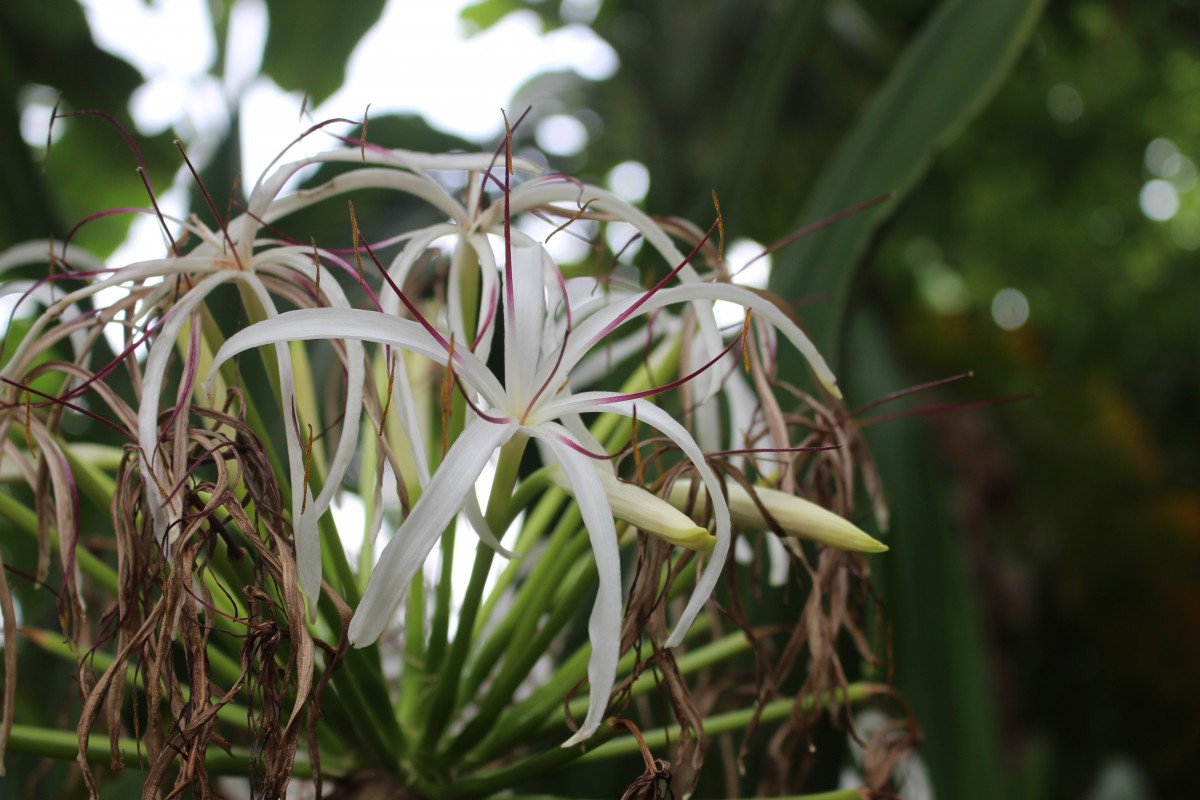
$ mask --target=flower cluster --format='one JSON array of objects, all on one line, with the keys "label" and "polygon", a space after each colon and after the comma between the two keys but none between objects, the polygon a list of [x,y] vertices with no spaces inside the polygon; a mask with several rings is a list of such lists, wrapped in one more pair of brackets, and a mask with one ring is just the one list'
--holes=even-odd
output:
[{"label": "flower cluster", "polygon": [[[622,536],[630,526],[704,561],[665,646],[679,645],[714,591],[738,529],[772,530],[845,549],[873,552],[886,549],[846,520],[773,484],[789,478],[787,427],[772,424],[769,365],[781,345],[799,350],[825,394],[840,397],[834,376],[798,325],[768,296],[720,279],[720,220],[706,233],[661,223],[604,189],[540,171],[506,143],[494,153],[437,155],[386,149],[350,140],[327,152],[278,164],[254,185],[239,212],[208,227],[198,219],[159,219],[174,235],[163,257],[113,268],[94,262],[63,244],[52,244],[53,279],[5,286],[44,308],[3,366],[7,408],[16,416],[47,342],[70,338],[78,373],[55,398],[63,405],[81,396],[121,362],[134,374],[132,409],[113,399],[114,417],[130,431],[142,486],[141,524],[168,559],[196,522],[184,491],[198,480],[189,433],[193,407],[228,408],[235,398],[263,421],[259,435],[281,437],[297,582],[316,628],[324,564],[331,564],[331,505],[357,472],[357,489],[371,505],[366,548],[390,515],[401,517],[377,560],[362,559],[361,592],[345,635],[355,648],[370,645],[402,620],[413,637],[425,628],[420,602],[398,612],[446,530],[463,514],[485,547],[509,559],[533,559],[528,541],[511,550],[500,544],[525,487],[569,494],[590,543],[598,584],[588,623],[590,703],[570,746],[594,736],[603,719],[622,656]],[[440,221],[406,230],[379,230],[379,214],[359,224],[353,200],[383,193]],[[289,223],[316,208],[338,217],[348,243],[328,247],[289,230]],[[618,222],[628,224],[649,248],[638,260],[606,250],[601,229]],[[589,246],[579,263],[557,264],[546,243],[553,236],[576,236]],[[117,360],[94,365],[99,332],[116,325],[125,333]],[[713,306],[722,300],[745,308],[745,322],[734,331],[719,328]],[[255,386],[269,386],[274,397],[255,396],[243,383],[257,348],[270,348]],[[746,469],[744,457],[758,443],[778,455],[782,469]],[[474,494],[480,476],[493,461],[497,471],[486,509]],[[331,386],[334,412],[321,408],[319,386]],[[333,343],[332,360],[309,344],[317,339]],[[69,494],[68,474],[59,470],[55,491]],[[44,255],[45,244],[25,246],[23,256]],[[399,511],[386,511],[385,494],[400,498]],[[464,615],[459,626],[487,622]]]}]

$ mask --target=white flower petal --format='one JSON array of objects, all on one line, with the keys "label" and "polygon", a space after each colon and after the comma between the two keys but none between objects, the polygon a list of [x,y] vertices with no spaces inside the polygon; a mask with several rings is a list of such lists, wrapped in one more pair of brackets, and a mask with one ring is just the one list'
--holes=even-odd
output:
[{"label": "white flower petal", "polygon": [[506,285],[504,326],[505,370],[505,387],[510,399],[522,405],[527,404],[539,387],[534,381],[538,366],[546,311],[545,288],[545,252],[542,245],[513,230],[511,246],[511,285]]},{"label": "white flower petal", "polygon": [[[714,301],[723,300],[748,308],[775,327],[801,352],[826,390],[836,397],[841,397],[834,374],[808,337],[769,299],[743,287],[727,283],[695,283],[662,289],[650,296],[631,314],[630,319],[672,304],[700,300]],[[581,323],[567,344],[561,368],[569,371],[593,347],[609,333],[608,328],[639,300],[635,297],[600,310]]]},{"label": "white flower petal", "polygon": [[481,508],[474,491],[469,491],[466,496],[463,511],[470,525],[482,542],[493,550],[507,559],[519,558],[519,555],[503,546],[500,540],[491,529]]},{"label": "white flower petal", "polygon": [[[180,332],[195,308],[219,285],[236,277],[234,272],[220,272],[204,278],[169,311],[147,356],[143,374],[141,399],[138,411],[138,430],[139,460],[155,537],[159,543],[169,545],[178,531],[174,525],[182,512],[177,494],[170,501],[162,495],[163,491],[171,492],[175,478],[158,447],[158,429],[159,405],[169,360]],[[170,540],[166,538],[168,529],[171,533]]]},{"label": "white flower petal", "polygon": [[598,591],[589,620],[588,629],[592,649],[588,664],[589,708],[580,729],[561,746],[572,747],[590,738],[602,722],[615,679],[619,657],[622,608],[619,552],[612,512],[606,495],[596,478],[597,470],[588,458],[559,441],[555,432],[545,435],[540,430],[538,434],[554,455],[570,484],[591,542],[598,573]]},{"label": "white flower petal", "polygon": [[622,395],[599,392],[589,392],[572,396],[556,398],[547,404],[544,413],[558,415],[588,411],[613,413],[633,417],[635,407],[638,419],[656,428],[673,441],[690,461],[713,498],[716,542],[708,564],[674,630],[666,642],[667,647],[677,646],[705,603],[712,594],[731,545],[731,520],[718,479],[706,462],[700,449],[687,430],[668,413],[646,401],[621,400]]},{"label": "white flower petal", "polygon": [[477,419],[456,439],[410,514],[384,549],[349,626],[349,640],[354,647],[363,647],[377,640],[430,552],[451,520],[457,515],[492,453],[511,438],[516,428],[515,424],[495,424]]},{"label": "white flower petal", "polygon": [[[646,214],[614,194],[596,186],[564,181],[536,181],[519,186],[510,193],[510,209],[513,214],[555,202],[566,203],[577,208],[591,201],[590,210],[611,214],[635,227],[650,244],[673,269],[686,260],[668,234]],[[695,303],[696,316],[707,357],[715,357],[722,349],[721,337],[711,308]],[[691,264],[685,264],[678,274],[678,279],[685,284],[698,283],[701,279]],[[719,377],[715,372],[709,381],[709,396],[719,391]],[[494,217],[497,213],[497,203],[488,213]]]},{"label": "white flower petal", "polygon": [[[288,341],[323,339],[357,339],[390,345],[417,353],[443,365],[447,362],[447,351],[419,323],[387,316],[376,311],[349,309],[319,308],[286,312],[273,319],[257,323],[239,331],[226,340],[216,355],[207,383],[210,388],[215,377],[215,369],[226,360],[243,351],[267,344]],[[469,385],[480,392],[492,407],[500,406],[506,393],[484,364],[465,348],[455,350],[455,372]]]}]

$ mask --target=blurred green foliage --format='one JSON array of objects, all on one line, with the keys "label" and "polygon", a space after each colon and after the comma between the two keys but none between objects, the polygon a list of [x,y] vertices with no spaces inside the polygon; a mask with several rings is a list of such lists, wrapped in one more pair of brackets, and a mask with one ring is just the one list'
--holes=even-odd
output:
[{"label": "blurred green foliage", "polygon": [[[1037,398],[1018,404],[881,426],[872,432],[896,516],[892,546],[878,574],[894,637],[896,678],[926,729],[925,755],[941,796],[1081,797],[1108,756],[1129,754],[1163,797],[1185,797],[1200,753],[1200,698],[1191,685],[1200,668],[1200,456],[1195,410],[1200,399],[1200,190],[1194,189],[1200,138],[1200,15],[1194,0],[1142,5],[1073,0],[1052,4],[1000,85],[1039,4],[943,2],[938,19],[969,19],[916,67],[943,60],[933,74],[913,73],[910,88],[929,102],[876,105],[875,138],[846,139],[921,35],[929,36],[936,6],[928,2],[760,2],[604,0],[589,23],[616,50],[622,66],[611,80],[595,84],[573,75],[540,76],[525,87],[510,107],[532,106],[528,129],[552,113],[575,114],[590,127],[587,153],[550,162],[599,183],[613,165],[634,158],[650,167],[649,208],[708,222],[715,187],[730,233],[768,243],[821,216],[893,189],[902,197],[777,255],[775,288],[798,302],[818,337],[841,335],[849,402],[859,404],[906,385],[971,369],[977,377],[920,403],[962,403],[1036,390]],[[34,84],[63,91],[64,109],[102,108],[131,128],[126,103],[143,76],[91,44],[81,10],[70,0],[0,5],[0,247],[65,231],[92,210],[146,202],[124,142],[95,119],[65,119],[42,176],[43,151],[24,144],[18,127],[21,94]],[[383,8],[381,0],[345,9],[307,0],[268,4],[273,19],[262,70],[285,88],[306,90],[318,102],[341,85],[346,57]],[[531,9],[552,29],[589,4],[484,0],[463,15],[481,29],[517,9]],[[372,139],[430,151],[462,145],[412,119],[371,122]],[[1154,177],[1174,182],[1182,208],[1169,222],[1151,222],[1139,209],[1139,192]],[[998,290],[1015,287],[1029,300],[1030,320],[1014,332],[997,328],[990,309]],[[226,197],[237,169],[237,126],[232,124],[209,169],[215,194]],[[153,176],[164,184],[179,164],[170,134],[137,140]],[[1160,137],[1174,143],[1193,171],[1158,177],[1146,166],[1146,148]],[[39,766],[12,754],[0,792],[16,791]],[[84,232],[93,248],[115,247],[125,226],[107,221]],[[215,4],[217,40],[223,48],[229,2]],[[67,673],[54,663],[45,679],[69,694]],[[53,611],[32,592],[24,612],[42,618]],[[914,129],[914,146],[896,153],[894,137]],[[371,216],[398,209],[365,209],[359,221],[369,230]],[[60,792],[57,776],[37,791]]]},{"label": "blurred green foliage", "polygon": [[[1199,191],[1194,188],[1200,136],[1200,15],[1195,1],[1135,6],[1079,1],[1052,4],[987,111],[954,137],[910,195],[878,212],[892,217],[869,244],[855,278],[830,276],[819,238],[793,245],[776,257],[776,287],[795,286],[810,326],[848,309],[864,317],[841,363],[854,404],[912,383],[973,369],[976,378],[925,402],[964,403],[1034,391],[1037,397],[1011,406],[934,417],[925,427],[903,422],[872,431],[882,461],[898,458],[887,495],[900,514],[882,576],[893,620],[899,684],[908,691],[929,738],[924,749],[943,795],[976,797],[999,790],[985,769],[973,787],[954,778],[964,750],[995,745],[992,768],[1008,776],[1008,796],[1081,796],[1096,783],[1101,764],[1126,753],[1164,797],[1185,797],[1200,748],[1193,677],[1200,669],[1200,450],[1194,410],[1200,397]],[[826,197],[812,190],[862,106],[930,15],[928,3],[602,3],[591,26],[616,48],[623,66],[614,80],[598,85],[560,77],[525,87],[536,109],[601,119],[584,163],[570,166],[592,180],[629,157],[646,162],[653,177],[647,208],[688,208],[699,223],[710,218],[709,188],[718,189],[728,231],[766,242],[867,196]],[[1169,222],[1151,221],[1138,205],[1144,185],[1157,177],[1175,185],[1181,209]],[[469,12],[482,25],[517,7],[536,9],[549,27],[564,23],[569,4],[487,0]],[[997,292],[1011,286],[1028,298],[1030,320],[1016,331],[1000,329],[991,314]],[[1147,165],[1146,150],[1155,139],[1170,140],[1184,159],[1158,175]],[[910,558],[927,582],[897,587],[893,575]],[[971,724],[992,728],[985,742],[963,737]],[[912,505],[926,504],[925,519],[902,517]],[[891,121],[898,130],[908,123],[902,102]],[[958,42],[968,53],[985,40],[975,37]],[[885,140],[858,155],[865,159],[891,143]],[[962,691],[975,692],[975,706],[964,708]]]}]

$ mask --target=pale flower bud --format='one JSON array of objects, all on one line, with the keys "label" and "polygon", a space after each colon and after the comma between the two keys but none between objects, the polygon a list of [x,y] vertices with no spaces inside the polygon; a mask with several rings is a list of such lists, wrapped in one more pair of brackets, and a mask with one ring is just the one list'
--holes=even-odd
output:
[{"label": "pale flower bud", "polygon": [[[620,481],[611,473],[604,470],[597,470],[597,478],[603,487],[614,517],[669,543],[690,550],[708,552],[713,549],[716,540],[714,536],[677,508],[650,492],[634,484]],[[571,488],[560,469],[553,469],[552,475],[555,485],[571,494]]]},{"label": "pale flower bud", "polygon": [[[887,551],[888,547],[872,537],[844,518],[808,500],[770,488],[756,487],[755,492],[759,501],[780,527],[783,533],[799,538],[806,539],[840,549],[872,553]],[[757,504],[746,489],[738,483],[730,482],[725,485],[732,522],[744,528],[766,530],[770,527]],[[676,508],[685,509],[692,489],[692,480],[685,479],[676,482],[671,489],[669,501]],[[703,512],[706,495],[704,487],[699,485],[696,496],[697,512]]]}]

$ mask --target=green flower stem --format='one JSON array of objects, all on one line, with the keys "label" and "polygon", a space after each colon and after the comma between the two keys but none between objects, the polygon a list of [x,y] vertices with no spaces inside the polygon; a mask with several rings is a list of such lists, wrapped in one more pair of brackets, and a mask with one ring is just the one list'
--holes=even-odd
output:
[{"label": "green flower stem", "polygon": [[[361,428],[359,439],[359,473],[360,477],[357,493],[363,504],[364,517],[368,524],[380,510],[376,508],[375,487],[368,477],[375,474],[375,465],[379,450],[378,435],[369,422]],[[374,564],[375,549],[373,541],[369,546],[364,530],[357,565],[357,585],[360,595],[365,589]],[[423,611],[418,617],[423,625],[424,615]],[[423,634],[419,638],[423,641]]]},{"label": "green flower stem", "polygon": [[[715,665],[751,649],[751,643],[742,631],[737,631],[678,657],[676,664],[681,674],[686,676]],[[632,699],[655,690],[660,684],[652,670],[647,670],[637,677],[630,688],[629,697]],[[587,704],[586,698],[578,698],[569,703],[571,716],[581,716],[586,712]],[[552,719],[547,719],[543,727],[543,732],[549,732],[557,723]],[[693,628],[699,627],[702,616]],[[627,671],[630,667],[626,667],[622,672]]]},{"label": "green flower stem", "polygon": [[[475,618],[480,606],[486,580],[496,551],[481,541],[478,546],[470,580],[459,613],[456,635],[445,664],[440,668],[433,702],[422,740],[421,752],[432,754],[457,704],[459,686],[463,667],[474,637]],[[509,502],[518,477],[520,464],[528,439],[522,435],[517,435],[501,447],[487,508],[486,523],[497,537],[502,536],[509,517]]]},{"label": "green flower stem", "polygon": [[[14,725],[8,745],[10,751],[66,760],[74,760],[79,754],[79,744],[75,732],[47,729],[23,725]],[[230,754],[213,744],[207,751],[205,758],[205,767],[210,775],[246,776],[251,768],[251,757],[249,752],[241,748],[234,748]],[[107,736],[99,735],[90,737],[86,751],[88,762],[107,765],[111,758],[110,742]],[[140,760],[144,761],[146,754],[137,741],[129,738],[120,738],[119,750],[123,759],[129,764],[137,764]],[[298,778],[310,778],[312,774],[311,766],[306,757],[297,752],[292,774]]]},{"label": "green flower stem", "polygon": [[[786,796],[774,798],[774,800],[861,800],[865,796],[862,789],[846,789],[822,793]],[[574,798],[569,798],[562,796],[544,794],[542,795],[506,795],[504,800],[577,800]]]},{"label": "green flower stem", "polygon": [[[77,547],[75,553],[76,562],[83,573],[93,580],[101,587],[115,594],[120,591],[120,583],[117,571],[85,548]],[[5,492],[0,492],[0,515],[9,519],[18,529],[36,539],[38,535],[38,521],[36,513],[29,509],[22,503]],[[54,527],[50,526],[51,547],[58,548],[58,535]]]},{"label": "green flower stem", "polygon": [[[201,369],[207,372],[206,365],[212,364],[212,354],[219,350],[226,337],[213,318],[207,304],[200,306],[202,320],[200,358]],[[228,360],[219,367],[213,403],[220,406],[224,401],[226,387],[241,386],[238,360]],[[252,392],[243,391],[239,396],[246,424],[253,432],[264,433],[270,430],[259,413]],[[288,470],[276,451],[271,436],[262,436],[260,441],[275,475],[289,475]],[[273,380],[274,397],[278,397],[277,375],[272,371],[278,367],[272,360],[263,358],[268,374]],[[284,485],[285,500],[290,490]],[[202,384],[198,384],[197,390],[202,392]]]},{"label": "green flower stem", "polygon": [[[338,731],[340,735],[362,741],[373,762],[381,766],[394,769],[408,747],[406,739],[394,712],[388,683],[384,676],[379,658],[379,646],[365,648],[348,648],[340,665],[333,674],[331,685],[338,695],[335,701],[327,697],[322,705],[325,709],[333,702],[339,703],[346,712]],[[318,664],[313,682],[324,672]]]},{"label": "green flower stem", "polygon": [[[419,575],[411,584],[405,602],[404,660],[406,667],[404,680],[415,684],[424,682],[425,678],[418,666],[423,662],[425,627],[424,613],[426,601],[424,576]],[[418,731],[423,721],[420,706],[421,693],[417,691],[405,691],[400,694],[399,714],[403,729],[409,731]]]},{"label": "green flower stem", "polygon": [[[293,374],[294,397],[297,420],[307,420],[312,421],[315,433],[327,425],[319,411],[315,389],[318,385],[313,373],[305,342],[293,341],[288,343],[289,353]],[[311,475],[323,483],[328,474],[329,463],[324,438],[314,437],[309,460]],[[335,355],[332,364],[335,368],[342,363]],[[356,435],[356,432],[346,431],[345,435]]]},{"label": "green flower stem", "polygon": [[[125,452],[120,448],[92,443],[72,443],[68,446],[60,438],[56,440],[75,470],[77,462],[101,472],[117,470]],[[6,458],[0,465],[0,483],[11,484],[24,484],[24,477],[11,460]],[[101,508],[107,511],[111,497],[105,499]],[[20,444],[24,443],[22,434]],[[90,499],[95,499],[88,495]]]},{"label": "green flower stem", "polygon": [[[514,649],[516,643],[527,643],[538,620],[553,598],[554,589],[563,573],[579,558],[578,534],[581,518],[577,507],[572,503],[561,516],[550,537],[548,546],[531,573],[523,583],[512,608],[479,650],[472,664],[463,693],[466,698],[474,696],[502,655]],[[577,545],[568,550],[568,543],[574,539]]]},{"label": "green flower stem", "polygon": [[[563,726],[560,715],[565,697],[586,675],[587,663],[591,653],[590,643],[584,643],[568,658],[560,663],[558,669],[550,679],[527,698],[506,711],[493,730],[468,757],[471,764],[486,764],[520,743],[549,734]],[[629,675],[639,654],[631,649],[618,662],[618,676]],[[707,631],[710,624],[702,615],[685,635],[686,642]],[[571,716],[581,716],[586,712],[587,697],[581,697],[572,701]]]},{"label": "green flower stem", "polygon": [[[435,602],[430,628],[429,641],[423,667],[432,674],[437,671],[445,655],[449,640],[449,626],[453,603],[453,567],[456,522],[452,520],[440,538],[439,547],[441,567],[435,594]],[[454,442],[465,427],[465,403],[462,397],[455,395],[452,400],[451,416],[447,421],[447,442]],[[438,463],[431,463],[431,470],[436,469]],[[439,455],[430,462],[437,462]]]},{"label": "green flower stem", "polygon": [[[76,666],[76,653],[63,639],[62,635],[52,631],[25,627],[21,629],[21,633],[41,649]],[[217,712],[217,719],[246,731],[249,712],[247,708],[231,702],[224,705]],[[88,655],[86,661],[89,667],[100,673],[109,669],[116,659],[111,654],[98,650],[93,650]],[[138,677],[145,677],[134,664],[127,664],[125,681],[128,686],[136,689],[139,685]],[[185,681],[182,686],[185,699],[190,699],[190,687]]]},{"label": "green flower stem", "polygon": [[[584,642],[571,656],[561,662],[553,676],[529,696],[508,711],[470,757],[473,763],[486,763],[519,742],[536,735],[545,727],[556,709],[561,707],[564,698],[570,690],[586,677],[586,666],[591,653],[591,642]],[[668,599],[672,599],[682,593],[695,569],[696,562],[694,558],[683,571],[674,585]],[[700,616],[685,635],[685,642],[708,629],[708,620]],[[631,651],[622,658],[618,665],[618,674],[627,674],[632,668],[637,654]]]},{"label": "green flower stem", "polygon": [[[354,763],[359,766],[373,766],[396,772],[406,747],[404,737],[391,710],[391,703],[385,694],[382,703],[374,687],[382,684],[382,679],[374,673],[374,666],[366,650],[350,649],[331,680],[321,703],[322,719],[342,742],[345,750],[352,754]],[[314,686],[323,674],[323,667],[316,665],[313,677]]]},{"label": "green flower stem", "polygon": [[[881,692],[882,686],[870,683],[851,683],[843,690],[835,690],[803,698],[800,703],[800,709],[805,712],[837,703],[855,704],[870,699]],[[641,754],[640,744],[631,734],[613,740],[591,750],[580,759],[580,763],[590,763]],[[703,720],[705,735],[714,736],[744,729],[753,718],[754,711],[752,707],[709,717]],[[763,709],[759,721],[764,724],[772,724],[788,719],[796,706],[795,698],[785,698],[768,703]],[[643,739],[650,749],[662,749],[668,746],[668,741],[679,741],[680,727],[674,726],[642,732]]]},{"label": "green flower stem", "polygon": [[[546,489],[550,484],[548,469],[543,468],[522,482],[513,496],[509,516],[509,524],[532,499],[540,494],[542,498],[534,512],[522,527],[519,538],[512,549],[520,556],[526,556],[558,513],[566,495],[555,488]],[[475,697],[496,663],[513,641],[514,630],[522,616],[515,610],[505,616],[471,658],[467,675],[459,694],[461,704]],[[512,559],[504,569],[480,611],[476,620],[474,637],[476,641],[483,640],[485,632],[483,623],[514,579],[522,563],[522,559]],[[551,551],[556,552],[564,539],[551,537]],[[518,596],[518,601],[527,597],[526,593]],[[574,525],[578,523],[577,513]]]},{"label": "green flower stem", "polygon": [[445,752],[444,758],[452,762],[460,760],[472,747],[495,729],[496,724],[510,704],[515,693],[541,656],[547,652],[554,639],[568,622],[575,617],[585,594],[596,584],[593,563],[581,557],[586,553],[587,545],[584,540],[571,568],[561,579],[558,585],[567,589],[557,595],[550,616],[535,636],[532,629],[516,634],[512,640],[521,644],[519,649],[510,648],[500,672],[490,688],[477,713]]},{"label": "green flower stem", "polygon": [[[318,520],[318,530],[321,544],[322,558],[322,574],[325,580],[329,581],[351,608],[356,607],[361,597],[356,576],[348,560],[331,513],[327,513]],[[330,623],[332,631],[340,630],[336,616],[330,616],[325,619]]]},{"label": "green flower stem", "polygon": [[[528,555],[534,545],[558,517],[560,509],[567,497],[566,493],[553,486],[549,477],[549,469],[544,467],[522,480],[512,498],[510,512],[510,522],[537,498],[537,505],[524,521],[512,550],[523,557]],[[494,612],[495,608],[514,581],[523,564],[523,559],[514,559],[509,561],[497,578],[476,619],[475,633],[476,639],[482,639],[487,624]]]},{"label": "green flower stem", "polygon": [[[541,778],[579,759],[583,753],[581,748],[565,748],[557,747],[511,765],[489,772],[455,781],[452,786],[420,780],[416,781],[413,787],[419,795],[439,800],[468,800],[472,798],[486,797],[503,790],[530,780]],[[606,742],[615,735],[611,729],[603,727],[591,738],[590,743]]]}]

